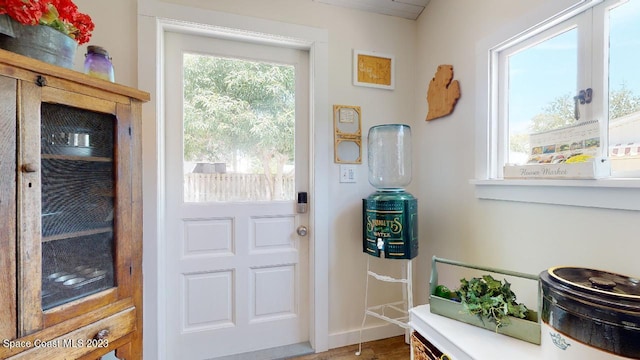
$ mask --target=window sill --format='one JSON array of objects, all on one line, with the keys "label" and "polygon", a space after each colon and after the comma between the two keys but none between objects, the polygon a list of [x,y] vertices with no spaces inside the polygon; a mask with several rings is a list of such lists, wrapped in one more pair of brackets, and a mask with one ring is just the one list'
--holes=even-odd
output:
[{"label": "window sill", "polygon": [[618,178],[616,179],[581,180],[506,180],[499,179],[477,180],[469,180],[475,187],[476,198],[483,199],[562,205],[626,210],[640,210],[640,178],[626,179]]}]

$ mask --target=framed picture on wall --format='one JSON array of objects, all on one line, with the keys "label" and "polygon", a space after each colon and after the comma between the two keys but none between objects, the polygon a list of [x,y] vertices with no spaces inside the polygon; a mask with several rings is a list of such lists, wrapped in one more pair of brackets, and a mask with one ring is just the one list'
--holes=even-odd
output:
[{"label": "framed picture on wall", "polygon": [[353,84],[357,86],[364,86],[391,90],[395,88],[395,79],[394,74],[395,60],[393,55],[383,54],[375,52],[359,50],[353,50]]}]

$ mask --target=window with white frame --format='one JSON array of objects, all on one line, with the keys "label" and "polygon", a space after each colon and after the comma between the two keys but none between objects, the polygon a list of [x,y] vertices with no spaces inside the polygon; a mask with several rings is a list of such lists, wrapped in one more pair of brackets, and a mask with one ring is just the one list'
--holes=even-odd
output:
[{"label": "window with white frame", "polygon": [[611,178],[640,178],[640,72],[637,67],[640,56],[640,0],[606,0],[561,20],[545,22],[491,50],[492,67],[496,75],[492,76],[491,109],[493,124],[489,128],[492,143],[489,147],[488,178],[503,178],[503,165],[515,165],[574,162],[578,160],[605,158],[611,164]]}]

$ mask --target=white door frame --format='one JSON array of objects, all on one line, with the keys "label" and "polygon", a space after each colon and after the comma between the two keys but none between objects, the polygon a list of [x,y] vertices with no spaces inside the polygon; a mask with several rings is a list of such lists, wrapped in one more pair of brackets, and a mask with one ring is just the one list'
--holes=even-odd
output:
[{"label": "white door frame", "polygon": [[310,67],[310,159],[309,254],[310,342],[316,352],[327,351],[329,346],[328,267],[328,180],[326,176],[330,164],[331,136],[331,125],[328,100],[328,30],[188,7],[151,0],[138,0],[138,87],[151,93],[151,101],[143,106],[142,138],[144,223],[143,227],[144,319],[144,357],[150,359],[165,360],[163,347],[166,342],[162,329],[165,324],[165,303],[163,299],[166,292],[164,281],[164,251],[166,239],[164,235],[165,202],[164,133],[164,86],[163,71],[164,33],[168,30],[175,32],[188,32],[224,38],[285,46],[309,51]]}]

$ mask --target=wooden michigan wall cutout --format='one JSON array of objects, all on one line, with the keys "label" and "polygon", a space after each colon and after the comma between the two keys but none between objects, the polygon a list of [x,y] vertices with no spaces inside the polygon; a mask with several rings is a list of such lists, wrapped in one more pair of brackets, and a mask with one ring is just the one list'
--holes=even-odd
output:
[{"label": "wooden michigan wall cutout", "polygon": [[437,70],[432,80],[430,81],[427,93],[428,111],[426,120],[431,120],[451,114],[460,96],[460,86],[458,80],[453,80],[453,65],[439,65]]}]

